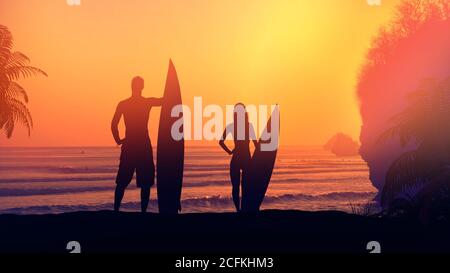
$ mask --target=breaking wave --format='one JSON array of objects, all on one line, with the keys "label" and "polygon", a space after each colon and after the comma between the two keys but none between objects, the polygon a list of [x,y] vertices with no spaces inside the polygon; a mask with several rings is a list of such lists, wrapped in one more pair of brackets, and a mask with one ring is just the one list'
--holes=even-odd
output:
[{"label": "breaking wave", "polygon": [[[291,204],[294,202],[302,202],[327,201],[331,202],[336,201],[346,201],[351,202],[357,200],[369,200],[375,197],[376,192],[334,192],[320,195],[294,194],[288,194],[276,196],[266,196],[264,200],[264,205],[283,204]],[[44,206],[37,206],[21,207],[5,209],[0,211],[1,214],[48,214],[79,211],[88,211],[111,210],[113,206],[112,202],[103,204],[87,205],[66,205]],[[208,208],[216,208],[212,211],[222,210],[224,208],[228,208],[232,209],[232,201],[230,197],[216,195],[207,197],[184,199],[182,201],[182,207],[184,211],[192,212],[193,211],[208,211]],[[140,206],[140,202],[125,202],[122,206],[123,210],[139,210]],[[157,211],[157,200],[150,200],[150,210]]]}]

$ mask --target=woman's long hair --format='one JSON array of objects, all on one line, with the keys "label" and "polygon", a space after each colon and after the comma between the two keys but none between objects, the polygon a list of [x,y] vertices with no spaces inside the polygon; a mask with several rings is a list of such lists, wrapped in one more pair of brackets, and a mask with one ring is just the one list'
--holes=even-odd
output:
[{"label": "woman's long hair", "polygon": [[[242,103],[237,103],[234,107],[234,124],[233,122],[234,128],[234,132],[233,137],[235,141],[238,140],[248,140],[250,139],[249,133],[249,129],[250,127],[248,113],[246,110],[246,106]],[[241,123],[243,118],[239,115],[242,110],[245,115],[244,122],[243,126],[246,126],[242,127]],[[242,138],[242,128],[245,128],[245,134],[243,139]],[[241,136],[241,139],[239,139],[239,136]],[[241,130],[238,129],[241,128]]]}]

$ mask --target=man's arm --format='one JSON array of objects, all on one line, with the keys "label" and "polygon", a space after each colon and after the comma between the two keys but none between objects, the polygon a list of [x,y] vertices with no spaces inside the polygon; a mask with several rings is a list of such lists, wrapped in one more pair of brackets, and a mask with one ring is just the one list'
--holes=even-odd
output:
[{"label": "man's arm", "polygon": [[154,106],[162,106],[163,99],[162,97],[160,98],[150,97],[152,98],[147,98],[148,103],[153,107]]},{"label": "man's arm", "polygon": [[122,108],[120,103],[119,103],[114,114],[111,124],[111,128],[112,134],[117,145],[121,145],[122,143],[119,133],[118,125],[122,116],[123,113],[121,108]]}]

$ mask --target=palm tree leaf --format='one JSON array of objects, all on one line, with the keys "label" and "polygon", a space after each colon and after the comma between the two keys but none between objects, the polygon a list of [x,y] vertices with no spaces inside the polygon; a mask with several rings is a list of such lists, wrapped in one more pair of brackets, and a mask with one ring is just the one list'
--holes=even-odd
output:
[{"label": "palm tree leaf", "polygon": [[417,118],[409,112],[403,112],[393,117],[390,121],[391,123],[395,124],[395,125],[387,129],[380,135],[376,141],[376,144],[381,144],[392,138],[399,137],[401,145],[404,146],[413,139],[416,139],[422,142],[421,135],[417,130]]},{"label": "palm tree leaf", "polygon": [[7,60],[9,55],[10,55],[10,50],[6,48],[0,46],[0,67],[3,67]]},{"label": "palm tree leaf", "polygon": [[0,47],[3,48],[12,49],[13,43],[13,38],[12,34],[6,26],[0,25]]},{"label": "palm tree leaf", "polygon": [[381,195],[381,205],[384,207],[389,207],[393,200],[405,190],[426,182],[427,180],[425,173],[420,166],[419,159],[418,161],[417,151],[411,151],[403,154],[392,164],[387,173],[385,183]]},{"label": "palm tree leaf", "polygon": [[0,128],[3,128],[4,124],[6,123],[7,117],[9,114],[8,108],[5,102],[5,100],[0,100]]},{"label": "palm tree leaf", "polygon": [[8,57],[13,46],[13,38],[11,33],[7,27],[2,25],[0,25],[0,67],[2,67],[8,58]]},{"label": "palm tree leaf", "polygon": [[40,75],[48,76],[45,72],[38,68],[29,65],[30,61],[26,55],[20,52],[11,52],[13,47],[13,36],[6,26],[0,25],[0,130],[5,132],[6,136],[10,138],[13,132],[15,124],[20,123],[26,127],[30,136],[33,125],[33,121],[29,110],[25,105],[28,101],[28,97],[24,88],[15,82],[17,79]]},{"label": "palm tree leaf", "polygon": [[5,64],[5,69],[7,69],[11,67],[20,66],[26,66],[30,63],[30,59],[24,54],[20,52],[14,52],[10,54],[9,53],[8,59]]},{"label": "palm tree leaf", "polygon": [[47,76],[47,74],[42,70],[38,68],[30,66],[14,66],[6,69],[5,72],[6,76],[12,81],[13,80],[17,80],[21,77],[27,78],[28,77],[34,76],[41,75]]},{"label": "palm tree leaf", "polygon": [[13,130],[14,130],[14,123],[12,119],[7,119],[5,123],[2,128],[4,131],[7,137],[7,138],[11,138]]},{"label": "palm tree leaf", "polygon": [[19,122],[26,126],[28,129],[30,135],[30,131],[33,126],[33,122],[30,111],[24,103],[18,100],[13,98],[12,100],[11,98],[11,104],[13,111],[12,111],[15,121]]},{"label": "palm tree leaf", "polygon": [[387,141],[388,140],[396,137],[399,136],[401,129],[401,125],[399,125],[391,127],[383,132],[378,138],[376,142],[376,144],[381,144]]},{"label": "palm tree leaf", "polygon": [[394,125],[381,134],[377,139],[376,144],[380,144],[388,139],[398,136],[403,147],[413,139],[417,140],[420,144],[430,132],[429,129],[433,129],[436,123],[440,117],[449,117],[448,113],[450,110],[450,93],[448,89],[450,88],[450,79],[439,81],[435,79],[425,79],[420,84],[416,91],[409,93],[406,97],[408,104],[404,110],[398,114],[393,116],[388,122]]},{"label": "palm tree leaf", "polygon": [[28,103],[29,98],[24,88],[17,83],[15,82],[10,82],[8,87],[5,92],[5,95],[10,98],[14,98],[18,99],[19,98],[23,98],[26,103]]},{"label": "palm tree leaf", "polygon": [[8,88],[10,80],[9,79],[4,73],[0,73],[0,95]]},{"label": "palm tree leaf", "polygon": [[4,100],[5,101],[0,101],[0,129],[2,129],[5,133],[8,139],[9,138],[10,138],[12,134],[14,127],[14,119],[12,115],[11,106]]},{"label": "palm tree leaf", "polygon": [[8,138],[11,137],[14,127],[15,123],[19,123],[23,125],[27,128],[29,136],[31,134],[31,130],[33,126],[33,121],[30,112],[24,103],[14,98],[7,98],[1,107],[3,108],[0,113],[2,117],[0,120],[2,125],[2,127],[5,131]]}]

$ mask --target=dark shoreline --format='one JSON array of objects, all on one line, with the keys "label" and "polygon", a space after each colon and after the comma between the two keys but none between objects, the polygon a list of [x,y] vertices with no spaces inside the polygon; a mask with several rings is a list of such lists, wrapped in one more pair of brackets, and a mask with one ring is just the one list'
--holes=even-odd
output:
[{"label": "dark shoreline", "polygon": [[0,215],[0,252],[56,252],[67,253],[66,244],[70,241],[79,241],[83,253],[96,252],[142,252],[165,253],[280,253],[329,252],[360,253],[368,253],[366,246],[369,241],[380,241],[382,253],[399,252],[450,252],[450,225],[442,224],[437,226],[423,227],[418,222],[402,219],[383,219],[353,215],[342,212],[326,211],[320,212],[286,211],[263,211],[257,215],[249,215],[230,213],[183,214],[176,216],[168,216],[155,214],[127,213],[115,213],[110,211],[80,212],[52,215]]}]

